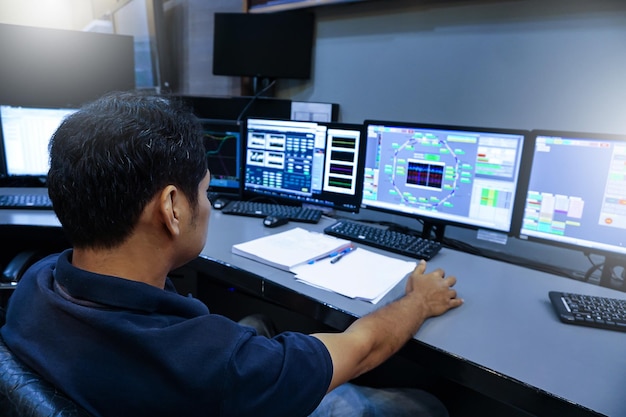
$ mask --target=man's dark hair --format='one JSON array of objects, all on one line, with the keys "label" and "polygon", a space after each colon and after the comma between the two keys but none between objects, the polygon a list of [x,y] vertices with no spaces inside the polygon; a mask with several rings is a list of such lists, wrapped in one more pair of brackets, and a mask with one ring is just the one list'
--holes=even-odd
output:
[{"label": "man's dark hair", "polygon": [[109,93],[84,107],[64,120],[52,137],[49,145],[50,165],[48,176],[48,187],[54,210],[72,244],[78,247],[111,248],[124,242],[132,232],[146,204],[164,187],[171,184],[179,188],[195,211],[198,205],[198,185],[207,173],[207,161],[200,126],[195,116],[174,99],[134,92]]}]

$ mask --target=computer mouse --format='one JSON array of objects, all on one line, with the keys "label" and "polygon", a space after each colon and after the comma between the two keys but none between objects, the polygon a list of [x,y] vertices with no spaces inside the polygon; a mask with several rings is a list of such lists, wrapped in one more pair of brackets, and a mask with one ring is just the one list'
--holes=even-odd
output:
[{"label": "computer mouse", "polygon": [[229,201],[229,200],[222,198],[218,198],[214,200],[212,205],[214,209],[219,210],[220,210],[225,207],[225,206]]},{"label": "computer mouse", "polygon": [[264,226],[269,227],[277,227],[288,223],[289,219],[285,217],[271,216],[272,215],[265,217],[263,221]]}]

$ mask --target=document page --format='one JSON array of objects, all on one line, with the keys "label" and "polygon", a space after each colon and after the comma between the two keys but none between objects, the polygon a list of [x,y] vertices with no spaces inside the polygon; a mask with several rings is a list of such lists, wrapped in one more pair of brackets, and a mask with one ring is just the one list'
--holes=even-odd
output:
[{"label": "document page", "polygon": [[316,232],[306,230],[302,228],[297,227],[290,230],[234,245],[231,249],[233,253],[288,271],[297,265],[321,259],[338,254],[345,249],[351,247],[352,243],[348,240],[342,239]]},{"label": "document page", "polygon": [[416,267],[416,262],[406,261],[374,252],[361,248],[356,248],[344,256],[338,261],[333,262],[333,257],[311,264],[304,264],[291,269],[296,275],[296,279],[311,285],[329,290],[348,297],[362,299],[374,303],[378,301]]}]

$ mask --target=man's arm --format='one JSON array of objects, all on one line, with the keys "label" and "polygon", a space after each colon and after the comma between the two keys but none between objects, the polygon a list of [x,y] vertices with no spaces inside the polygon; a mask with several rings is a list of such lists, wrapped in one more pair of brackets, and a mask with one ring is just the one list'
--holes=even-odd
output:
[{"label": "man's arm", "polygon": [[424,275],[427,262],[421,261],[412,273],[407,282],[405,296],[357,320],[342,333],[319,333],[311,335],[323,341],[331,356],[334,370],[329,391],[342,384],[378,366],[395,353],[412,337],[427,318],[443,314],[450,309],[461,305],[464,301],[456,297],[456,291],[451,288],[456,282],[456,277],[445,277],[444,271],[439,269]]}]

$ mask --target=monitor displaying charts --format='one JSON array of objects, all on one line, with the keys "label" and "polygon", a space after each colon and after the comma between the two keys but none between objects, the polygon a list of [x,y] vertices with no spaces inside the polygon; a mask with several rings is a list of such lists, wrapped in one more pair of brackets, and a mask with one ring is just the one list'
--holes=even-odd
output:
[{"label": "monitor displaying charts", "polygon": [[51,137],[65,117],[77,111],[77,109],[59,108],[41,108],[0,105],[0,119],[4,172],[8,176],[46,177],[49,169],[49,162],[48,145]]},{"label": "monitor displaying charts", "polygon": [[511,234],[518,184],[521,178],[522,158],[528,132],[522,130],[475,128],[412,123],[367,120],[365,126],[368,137],[363,196],[363,207],[419,218],[426,226],[451,224],[480,229],[488,229]]},{"label": "monitor displaying charts", "polygon": [[234,197],[239,197],[240,193],[241,179],[241,137],[242,123],[237,121],[230,120],[199,119],[202,126],[208,166],[211,176],[209,187],[209,191],[222,195]]},{"label": "monitor displaying charts", "polygon": [[356,212],[360,209],[363,181],[363,172],[362,165],[365,149],[365,139],[362,125],[325,122],[315,122],[253,118],[247,120],[245,132],[244,161],[244,182],[243,193],[245,198],[267,198],[277,202],[297,205],[308,204],[322,206],[345,211]]}]

